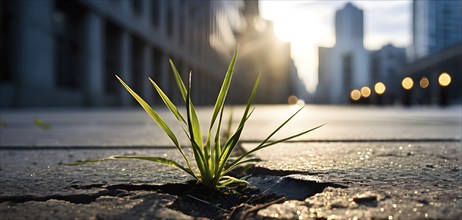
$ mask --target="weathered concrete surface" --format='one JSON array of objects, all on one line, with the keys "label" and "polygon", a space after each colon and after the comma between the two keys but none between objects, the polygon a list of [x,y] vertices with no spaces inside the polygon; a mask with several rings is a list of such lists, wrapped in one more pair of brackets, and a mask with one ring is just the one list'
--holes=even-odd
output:
[{"label": "weathered concrete surface", "polygon": [[114,160],[76,166],[66,166],[65,164],[71,162],[104,158],[109,156],[117,155],[160,156],[173,159],[183,164],[182,159],[176,148],[140,150],[105,150],[101,149],[85,150],[12,150],[0,150],[0,187],[1,185],[0,197],[25,196],[33,196],[37,197],[49,195],[71,195],[87,193],[96,193],[102,190],[107,186],[122,184],[147,185],[162,185],[168,183],[183,183],[192,179],[176,168],[148,161],[134,160]]},{"label": "weathered concrete surface", "polygon": [[136,160],[114,160],[76,166],[66,166],[65,163],[83,160],[103,158],[113,155],[143,155],[167,157],[181,162],[181,157],[177,150],[172,148],[159,148],[161,149],[135,150],[105,150],[101,149],[85,150],[62,149],[36,150],[0,150],[0,219],[67,219],[71,218],[82,219],[187,219],[192,218],[167,207],[178,197],[171,194],[162,193],[163,190],[173,190],[175,186],[170,189],[165,189],[165,184],[183,184],[192,178],[174,168],[156,163]]},{"label": "weathered concrete surface", "polygon": [[[0,147],[6,147],[19,146],[23,147],[76,146],[122,146],[126,147],[135,146],[171,146],[172,142],[141,108],[124,110],[87,110],[83,109],[69,110],[32,110],[0,111],[0,121],[7,125],[0,126]],[[283,137],[327,122],[326,126],[312,133],[302,136],[297,140],[394,140],[413,139],[417,140],[428,139],[461,139],[461,106],[442,109],[434,108],[393,108],[359,107],[306,106],[304,110],[275,137]],[[280,105],[282,106],[258,106],[249,120],[242,135],[242,140],[262,140],[297,110],[299,106]],[[176,133],[179,134],[179,139],[182,144],[188,145],[188,140],[179,125],[166,109],[160,108],[159,112]],[[198,115],[205,128],[210,119],[212,108],[199,108]],[[238,124],[244,107],[233,107],[234,125]],[[34,118],[38,118],[50,125],[50,129],[40,129],[34,125]]]},{"label": "weathered concrete surface", "polygon": [[[266,149],[256,154],[264,160],[257,164],[256,170],[262,170],[263,175],[266,169],[284,171],[288,173],[299,173],[303,175],[314,176],[327,182],[331,182],[346,186],[346,188],[328,187],[322,192],[300,201],[293,200],[271,206],[258,212],[257,218],[273,217],[288,219],[324,218],[329,219],[362,219],[366,218],[389,219],[460,219],[462,215],[462,192],[461,147],[460,142],[438,142],[432,143],[418,142],[372,143],[297,143],[281,144],[275,147]],[[245,147],[251,149],[251,145]]]},{"label": "weathered concrete surface", "polygon": [[[256,153],[264,160],[257,165],[253,178],[261,179],[268,175],[272,178],[292,174],[313,177],[331,185],[310,197],[269,206],[248,217],[265,218],[302,218],[361,219],[368,218],[385,219],[460,218],[462,209],[461,135],[461,106],[443,109],[429,108],[397,108],[309,106],[276,137],[282,137],[320,124],[327,123],[323,128],[299,138],[301,142],[281,144]],[[106,157],[112,155],[140,155],[165,156],[181,162],[180,156],[169,140],[142,110],[77,110],[42,110],[0,111],[0,219],[66,219],[71,218],[98,219],[182,219],[193,218],[169,207],[178,197],[173,191],[191,178],[174,168],[144,161],[119,160],[78,166],[63,166],[68,162]],[[243,135],[245,148],[254,146],[253,142],[263,139],[293,112],[298,108],[294,106],[258,106],[251,118]],[[165,109],[161,109],[161,113],[179,134],[180,141],[187,146],[187,140],[180,128]],[[201,108],[198,113],[202,121],[207,121],[212,108]],[[36,116],[51,126],[42,130],[33,124]],[[243,108],[234,108],[235,125]],[[178,184],[170,188],[167,184]]]}]

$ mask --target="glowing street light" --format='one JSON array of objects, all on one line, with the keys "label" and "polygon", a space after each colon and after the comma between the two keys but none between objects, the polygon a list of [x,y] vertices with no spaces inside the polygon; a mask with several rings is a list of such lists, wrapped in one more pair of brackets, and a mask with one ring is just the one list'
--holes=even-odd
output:
[{"label": "glowing street light", "polygon": [[371,89],[369,87],[365,86],[361,88],[361,93],[362,97],[367,98],[371,95]]},{"label": "glowing street light", "polygon": [[448,86],[451,82],[451,77],[448,73],[444,72],[442,73],[441,73],[438,79],[438,82],[440,86],[444,87]]},{"label": "glowing street light", "polygon": [[414,83],[412,79],[413,78],[407,77],[403,79],[402,82],[402,87],[406,90],[410,90],[413,86]]},{"label": "glowing street light", "polygon": [[375,92],[379,95],[381,95],[386,91],[386,87],[384,83],[380,82],[379,82],[375,84],[374,88]]},{"label": "glowing street light", "polygon": [[288,103],[289,105],[293,105],[297,104],[298,100],[298,98],[296,96],[292,95],[288,97]]},{"label": "glowing street light", "polygon": [[356,90],[352,90],[350,94],[352,100],[357,101],[361,98],[361,92],[359,90],[355,89]]},{"label": "glowing street light", "polygon": [[424,76],[425,77],[422,77],[419,83],[420,87],[424,89],[428,87],[429,86],[429,82],[428,78]]}]

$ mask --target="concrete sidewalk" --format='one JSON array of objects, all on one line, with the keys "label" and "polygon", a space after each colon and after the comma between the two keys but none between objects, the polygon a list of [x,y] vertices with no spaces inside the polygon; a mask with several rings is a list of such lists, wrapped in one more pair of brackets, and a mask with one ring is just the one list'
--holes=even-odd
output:
[{"label": "concrete sidewalk", "polygon": [[[442,109],[434,108],[396,108],[307,106],[298,117],[285,128],[278,137],[282,137],[323,123],[327,125],[292,142],[266,149],[256,154],[264,161],[257,164],[249,181],[268,191],[285,195],[288,201],[256,210],[249,218],[320,219],[362,219],[366,218],[389,219],[458,218],[462,217],[461,126],[461,106]],[[176,190],[192,179],[174,168],[142,161],[115,161],[77,166],[63,166],[64,163],[80,160],[95,159],[112,155],[146,155],[167,157],[181,161],[181,157],[169,140],[144,112],[138,110],[84,110],[48,110],[0,111],[0,146],[0,219],[99,218],[108,219],[131,219],[148,218],[183,219],[208,216],[175,208],[182,197]],[[296,110],[297,106],[257,106],[243,134],[243,147],[249,150],[257,140],[261,140]],[[323,187],[315,194],[302,199],[291,199],[291,193],[298,192],[302,195],[307,185],[313,188]],[[198,113],[201,120],[206,123],[212,108],[201,108]],[[35,118],[39,118],[51,128],[43,129],[34,125]],[[234,124],[238,123],[242,107],[234,107]],[[170,124],[176,124],[164,108],[160,111]],[[180,142],[187,145],[187,138],[180,135]],[[173,126],[174,130],[181,134],[181,127]],[[258,184],[266,181],[271,185]]]}]

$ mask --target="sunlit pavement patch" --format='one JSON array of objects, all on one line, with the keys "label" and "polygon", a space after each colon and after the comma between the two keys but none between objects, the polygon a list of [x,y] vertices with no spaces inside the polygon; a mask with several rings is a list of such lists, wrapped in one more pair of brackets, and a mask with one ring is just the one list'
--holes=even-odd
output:
[{"label": "sunlit pavement patch", "polygon": [[331,219],[366,219],[370,218],[385,219],[458,219],[462,214],[462,185],[462,176],[460,170],[460,143],[447,142],[431,143],[420,142],[411,144],[398,142],[390,143],[369,143],[294,143],[282,144],[270,150],[261,151],[256,155],[264,160],[257,165],[257,169],[266,170],[278,170],[278,173],[310,173],[324,182],[332,182],[346,186],[345,188],[327,187],[320,192],[301,201],[293,199],[280,204],[274,204],[259,211],[255,217],[262,218],[304,219],[308,218]]}]

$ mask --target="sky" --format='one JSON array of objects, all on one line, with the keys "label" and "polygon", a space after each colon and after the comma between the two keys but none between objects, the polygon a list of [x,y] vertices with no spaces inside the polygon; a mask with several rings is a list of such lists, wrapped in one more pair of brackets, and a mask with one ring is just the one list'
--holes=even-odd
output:
[{"label": "sky", "polygon": [[411,12],[412,1],[408,0],[390,0],[386,1],[374,0],[365,0],[361,1],[355,0],[348,1],[342,0],[260,0],[260,13],[263,18],[273,21],[276,36],[281,40],[291,43],[291,55],[295,63],[300,77],[304,82],[308,91],[314,93],[318,80],[317,72],[318,62],[318,47],[333,47],[335,44],[335,36],[334,23],[335,11],[342,8],[348,2],[350,2],[364,11],[364,44],[367,50],[376,50],[389,43],[399,47],[408,47],[411,42],[411,22],[412,10]]}]

